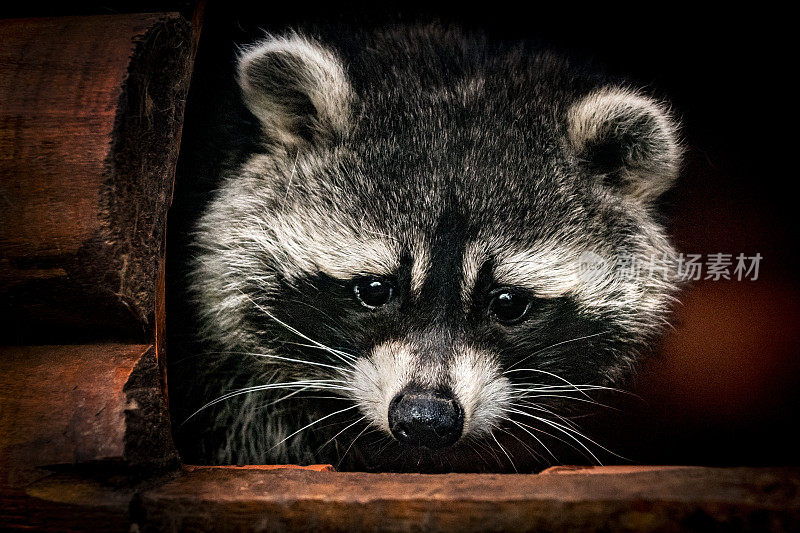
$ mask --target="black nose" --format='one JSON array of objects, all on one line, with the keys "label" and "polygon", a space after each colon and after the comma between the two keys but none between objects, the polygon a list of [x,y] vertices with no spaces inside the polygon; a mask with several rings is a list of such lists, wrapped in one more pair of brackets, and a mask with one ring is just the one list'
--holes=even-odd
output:
[{"label": "black nose", "polygon": [[407,389],[395,396],[389,407],[389,421],[390,429],[394,437],[402,443],[434,449],[448,446],[453,444],[460,438],[463,425],[463,410],[451,393],[437,392],[431,390]]}]

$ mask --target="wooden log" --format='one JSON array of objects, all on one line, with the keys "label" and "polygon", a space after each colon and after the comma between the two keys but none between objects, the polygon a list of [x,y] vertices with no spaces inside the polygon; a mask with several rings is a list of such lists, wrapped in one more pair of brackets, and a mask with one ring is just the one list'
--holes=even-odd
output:
[{"label": "wooden log", "polygon": [[0,263],[0,337],[7,342],[63,342],[70,339],[123,338],[152,343],[156,304],[155,297],[163,246],[167,210],[170,202],[184,110],[196,41],[189,22],[175,13],[0,20]]},{"label": "wooden log", "polygon": [[104,345],[13,347],[0,348],[0,486],[19,487],[45,475],[44,466],[106,463],[111,467],[164,467],[177,464],[177,455],[171,441],[169,417],[160,385],[160,375],[154,349],[151,345],[102,344]]}]

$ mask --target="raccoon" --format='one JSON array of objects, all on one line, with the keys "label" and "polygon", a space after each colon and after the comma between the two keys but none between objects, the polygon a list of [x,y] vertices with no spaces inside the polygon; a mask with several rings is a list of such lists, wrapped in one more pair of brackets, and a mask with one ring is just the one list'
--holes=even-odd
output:
[{"label": "raccoon", "polygon": [[623,259],[669,261],[675,254],[657,214],[658,199],[675,181],[681,155],[677,122],[665,103],[637,89],[527,44],[505,45],[454,28],[398,27],[322,40],[297,31],[270,36],[243,49],[238,60],[238,83],[244,104],[259,126],[252,150],[223,172],[221,185],[197,223],[191,282],[203,351],[191,379],[200,386],[193,415],[203,428],[185,439],[210,463],[332,463],[343,469],[422,472],[530,469],[559,459],[553,448],[564,444],[595,458],[596,445],[569,418],[570,407],[622,381],[664,328],[677,286],[672,276],[626,275]]}]

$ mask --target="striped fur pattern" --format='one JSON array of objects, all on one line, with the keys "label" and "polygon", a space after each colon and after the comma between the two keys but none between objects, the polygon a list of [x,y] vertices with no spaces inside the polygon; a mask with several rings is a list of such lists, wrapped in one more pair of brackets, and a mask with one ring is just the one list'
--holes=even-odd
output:
[{"label": "striped fur pattern", "polygon": [[[571,401],[620,382],[665,326],[676,286],[673,276],[626,275],[620,258],[671,260],[675,253],[654,213],[656,199],[673,184],[681,160],[677,124],[667,105],[641,91],[574,66],[559,56],[524,46],[495,45],[478,36],[429,26],[394,28],[375,33],[320,40],[295,32],[268,37],[242,50],[238,78],[245,104],[261,125],[260,150],[224,174],[222,184],[197,226],[191,284],[205,353],[197,367],[198,411],[218,433],[215,441],[203,443],[209,463],[332,462],[342,468],[425,471],[519,469],[559,460],[552,447],[560,441],[594,457],[595,447],[558,409]],[[463,436],[453,447],[436,451],[403,447],[390,436],[386,409],[394,395],[410,384],[452,391],[465,410]],[[493,294],[506,287],[526,296],[531,309],[520,323],[501,324],[489,313]],[[394,287],[391,302],[369,310],[354,299],[354,284],[363,279],[382,279]],[[586,257],[598,268],[586,274]]]}]

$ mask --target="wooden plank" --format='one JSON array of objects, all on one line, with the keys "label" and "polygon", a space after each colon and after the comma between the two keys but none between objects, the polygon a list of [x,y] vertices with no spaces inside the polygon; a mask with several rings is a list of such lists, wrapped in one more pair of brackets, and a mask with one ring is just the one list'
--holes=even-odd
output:
[{"label": "wooden plank", "polygon": [[11,488],[0,485],[0,527],[5,530],[84,531],[113,531],[120,532],[131,531],[132,520],[129,511],[136,492],[134,488],[128,484],[72,474],[59,474],[46,477],[27,486]]},{"label": "wooden plank", "polygon": [[252,465],[222,466],[196,465],[183,465],[184,472],[192,472],[207,469],[221,469],[233,471],[246,470],[252,470],[265,471],[281,469],[296,469],[323,472],[334,472],[335,470],[331,464],[318,464],[305,466],[290,464],[280,464],[276,465]]},{"label": "wooden plank", "polygon": [[196,42],[188,21],[173,13],[0,20],[0,249],[0,320],[4,325],[2,337],[14,341],[79,338],[120,337],[151,341],[154,321],[156,285],[163,251],[163,238],[177,156],[185,101]]},{"label": "wooden plank", "polygon": [[633,531],[730,529],[735,530],[762,529],[791,531],[800,529],[800,469],[778,469],[677,467],[663,468],[602,467],[541,475],[446,474],[439,475],[343,473],[287,469],[275,470],[208,468],[189,470],[182,476],[140,494],[142,522],[137,525],[142,530],[289,531],[293,530],[356,531],[455,531],[614,530]]},{"label": "wooden plank", "polygon": [[55,474],[11,491],[0,489],[0,524],[53,530],[206,531],[510,531],[558,530],[583,531],[665,531],[751,530],[796,531],[800,525],[800,469],[624,466],[555,469],[547,474],[512,475],[470,474],[431,475],[339,473],[311,468],[246,467],[186,467],[182,473],[137,484],[115,475],[99,476],[71,472]]},{"label": "wooden plank", "polygon": [[23,486],[47,474],[41,467],[105,462],[120,463],[126,466],[150,465],[163,466],[177,463],[177,457],[171,441],[169,417],[160,387],[158,366],[152,345],[102,345],[68,346],[0,347],[0,486],[13,487]]}]

